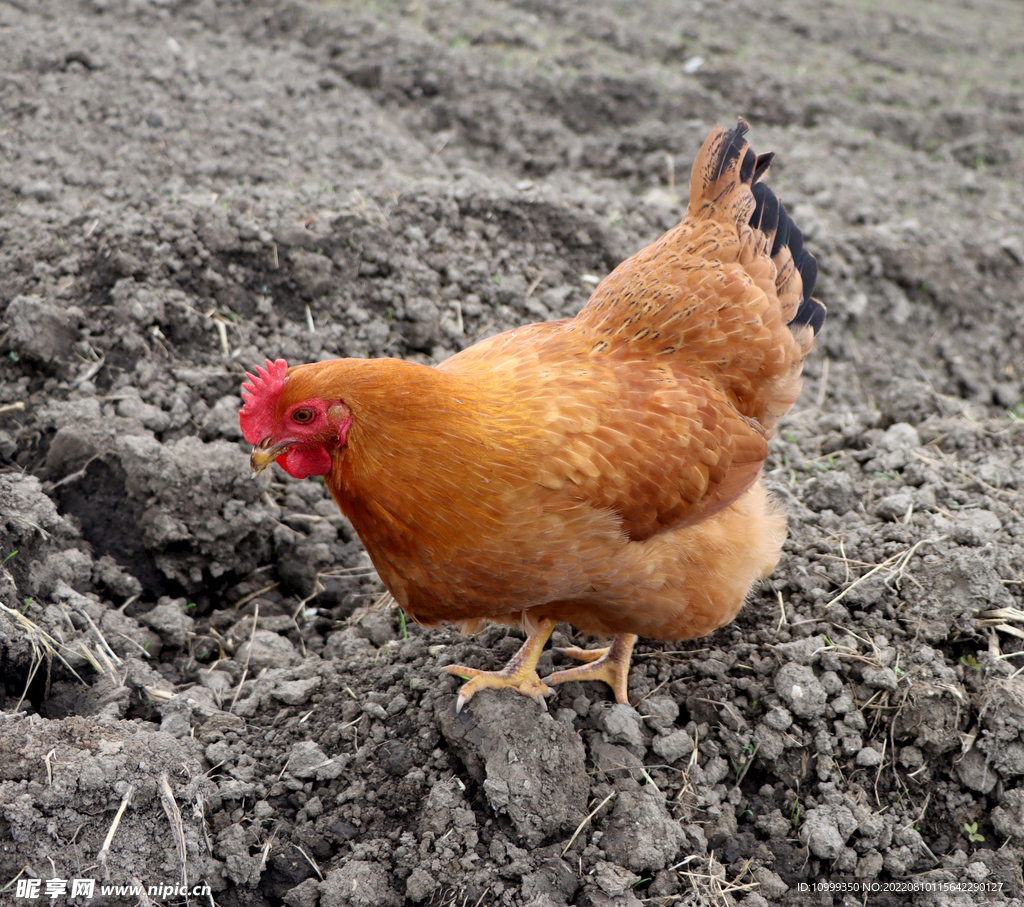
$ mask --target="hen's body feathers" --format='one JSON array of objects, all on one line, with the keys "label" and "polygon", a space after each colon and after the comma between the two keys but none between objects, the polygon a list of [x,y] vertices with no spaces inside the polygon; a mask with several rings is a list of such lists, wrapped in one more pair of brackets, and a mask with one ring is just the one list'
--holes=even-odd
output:
[{"label": "hen's body feathers", "polygon": [[612,271],[576,318],[520,328],[479,342],[435,368],[395,360],[341,360],[290,369],[282,405],[310,397],[342,400],[351,412],[351,425],[326,482],[362,539],[383,581],[410,615],[426,625],[448,619],[470,628],[481,620],[527,623],[564,620],[591,634],[635,634],[664,639],[694,638],[733,620],[753,582],[772,571],[785,535],[785,519],[758,482],[769,439],[799,393],[801,365],[822,323],[825,308],[811,297],[817,267],[784,209],[762,182],[772,155],[755,156],[744,139],[745,122],[731,130],[714,129],[694,163],[688,214],[678,226]]},{"label": "hen's body feathers", "polygon": [[[777,417],[789,408],[799,392],[799,374],[820,305],[806,309],[813,267],[796,230],[773,195],[751,180],[767,170],[746,146],[741,127],[713,132],[694,167],[689,214],[680,225],[613,271],[574,320],[528,326],[480,342],[434,369],[392,360],[348,361],[299,367],[289,377],[311,394],[322,389],[302,381],[308,369],[324,388],[343,386],[355,420],[346,444],[337,454],[329,485],[365,543],[385,583],[413,617],[425,623],[552,616],[592,633],[634,632],[664,638],[689,638],[731,620],[751,583],[770,570],[782,539],[782,520],[759,493],[728,511],[757,480]],[[712,577],[712,563],[725,567],[724,576]],[[743,560],[751,562],[750,576],[736,568]],[[760,556],[752,534],[765,541]],[[814,316],[800,321],[801,305]],[[776,241],[784,229],[790,245]]]}]

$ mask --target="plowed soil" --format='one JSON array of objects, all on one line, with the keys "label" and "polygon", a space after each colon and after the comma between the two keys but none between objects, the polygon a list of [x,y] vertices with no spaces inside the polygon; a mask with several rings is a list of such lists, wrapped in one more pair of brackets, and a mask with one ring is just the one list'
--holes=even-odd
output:
[{"label": "plowed soil", "polygon": [[[7,904],[35,878],[50,903],[326,907],[563,907],[1021,904],[1024,896],[1024,183],[1024,8],[1018,2],[678,2],[246,0],[6,0],[0,7],[0,883]],[[275,467],[253,483],[236,416],[243,373],[269,356],[295,363],[342,356],[400,356],[434,364],[489,333],[578,311],[601,276],[683,216],[690,164],[711,125],[749,118],[754,149],[779,153],[770,178],[818,259],[828,322],[807,365],[805,391],[772,446],[766,481],[790,513],[784,559],[732,625],[688,645],[640,641],[624,707],[600,684],[564,684],[543,710],[522,696],[482,693],[458,716],[450,662],[498,668],[522,638],[501,627],[470,637],[422,629],[379,602],[384,587],[320,481],[294,481]],[[99,885],[210,886],[210,893],[113,894]],[[554,645],[592,644],[562,625]],[[70,892],[72,879],[95,879],[93,897]],[[549,650],[539,673],[570,662]]]}]

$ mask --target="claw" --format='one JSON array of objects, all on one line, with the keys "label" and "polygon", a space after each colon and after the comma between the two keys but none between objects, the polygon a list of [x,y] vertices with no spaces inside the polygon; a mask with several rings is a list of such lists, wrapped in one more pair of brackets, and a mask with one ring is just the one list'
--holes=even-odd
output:
[{"label": "claw", "polygon": [[556,672],[546,677],[547,683],[556,684],[572,681],[603,681],[612,688],[619,703],[628,704],[627,681],[633,647],[638,637],[632,634],[618,634],[609,647],[590,650],[584,650],[573,647],[560,650],[569,657],[586,662],[584,665]]},{"label": "claw", "polygon": [[535,700],[546,710],[544,697],[552,694],[553,690],[544,683],[536,672],[536,666],[544,646],[557,622],[545,618],[534,633],[530,634],[517,653],[501,671],[485,671],[461,665],[449,665],[445,669],[448,674],[462,677],[468,681],[460,688],[455,709],[458,715],[475,693],[483,689],[512,689]]},{"label": "claw", "polygon": [[550,695],[554,692],[539,678],[533,665],[519,662],[514,658],[502,671],[485,671],[471,668],[461,665],[451,665],[446,668],[447,673],[469,679],[460,689],[456,704],[456,714],[460,713],[465,704],[478,692],[485,689],[512,689],[542,704],[544,696]]}]

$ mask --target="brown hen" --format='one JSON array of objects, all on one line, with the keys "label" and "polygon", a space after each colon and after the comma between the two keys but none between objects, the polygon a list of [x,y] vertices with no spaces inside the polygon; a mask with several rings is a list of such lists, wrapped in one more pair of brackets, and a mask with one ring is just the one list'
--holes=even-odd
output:
[{"label": "brown hen", "polygon": [[[689,208],[681,224],[611,272],[576,318],[519,328],[481,341],[434,368],[400,360],[336,360],[288,368],[284,360],[269,363],[245,386],[241,425],[253,448],[251,464],[255,475],[276,459],[292,476],[321,475],[361,538],[384,584],[409,616],[427,627],[449,621],[471,631],[485,621],[523,625],[529,637],[506,668],[493,673],[453,664],[447,671],[472,679],[461,688],[458,708],[482,688],[513,688],[542,702],[551,685],[571,680],[604,680],[625,703],[630,656],[637,636],[676,641],[699,637],[734,620],[753,584],[773,571],[785,536],[785,517],[759,481],[769,439],[799,394],[802,363],[824,318],[825,308],[811,297],[817,270],[797,228],[762,181],[773,155],[755,156],[744,139],[748,126],[742,119],[734,129],[713,129],[693,166]],[[540,678],[535,669],[543,646],[559,620],[588,634],[615,638],[608,649],[567,651],[587,664]]]}]

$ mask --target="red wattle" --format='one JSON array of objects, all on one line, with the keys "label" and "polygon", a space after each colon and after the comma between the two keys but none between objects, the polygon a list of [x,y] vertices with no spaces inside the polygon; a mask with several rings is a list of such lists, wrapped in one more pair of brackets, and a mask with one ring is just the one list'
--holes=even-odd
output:
[{"label": "red wattle", "polygon": [[303,479],[313,475],[325,475],[331,472],[332,466],[332,459],[329,452],[323,446],[311,448],[298,448],[293,446],[277,458],[277,462],[288,474],[297,479]]}]

